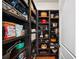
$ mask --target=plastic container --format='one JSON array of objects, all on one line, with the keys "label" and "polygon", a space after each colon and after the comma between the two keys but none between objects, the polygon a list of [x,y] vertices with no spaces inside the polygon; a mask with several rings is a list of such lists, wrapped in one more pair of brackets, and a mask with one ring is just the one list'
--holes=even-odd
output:
[{"label": "plastic container", "polygon": [[51,18],[54,18],[54,14],[51,14]]},{"label": "plastic container", "polygon": [[22,36],[23,25],[16,24],[15,28],[16,26],[16,37]]},{"label": "plastic container", "polygon": [[47,17],[47,12],[41,12],[41,17]]},{"label": "plastic container", "polygon": [[16,36],[15,29],[15,23],[9,22],[5,22],[7,21],[3,22],[4,31],[5,31],[4,35],[4,39],[7,40],[10,38],[15,37]]},{"label": "plastic container", "polygon": [[51,42],[56,42],[57,41],[56,38],[51,38]]},{"label": "plastic container", "polygon": [[16,49],[20,49],[24,48],[24,42],[22,43],[20,43],[15,46]]}]

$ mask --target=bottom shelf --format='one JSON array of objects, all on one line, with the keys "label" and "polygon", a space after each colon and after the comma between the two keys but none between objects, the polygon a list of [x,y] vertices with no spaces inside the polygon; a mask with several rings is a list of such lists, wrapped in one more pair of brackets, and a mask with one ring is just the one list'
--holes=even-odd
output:
[{"label": "bottom shelf", "polygon": [[59,54],[39,54],[36,56],[57,56]]},{"label": "bottom shelf", "polygon": [[18,55],[22,52],[26,50],[26,48],[22,48],[24,49],[20,49],[18,53],[18,51],[13,51],[15,52],[10,55],[12,55],[10,59],[16,59]]},{"label": "bottom shelf", "polygon": [[36,59],[59,59],[55,56],[45,55],[40,56],[42,55],[38,55],[37,57],[36,55]]}]

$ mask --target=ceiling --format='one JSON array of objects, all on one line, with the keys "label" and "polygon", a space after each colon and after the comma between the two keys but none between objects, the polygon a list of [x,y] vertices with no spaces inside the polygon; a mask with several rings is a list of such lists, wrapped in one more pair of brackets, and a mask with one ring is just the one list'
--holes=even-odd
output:
[{"label": "ceiling", "polygon": [[34,0],[34,2],[58,2],[58,0]]},{"label": "ceiling", "polygon": [[58,10],[58,6],[59,0],[33,0],[37,9],[40,10]]}]

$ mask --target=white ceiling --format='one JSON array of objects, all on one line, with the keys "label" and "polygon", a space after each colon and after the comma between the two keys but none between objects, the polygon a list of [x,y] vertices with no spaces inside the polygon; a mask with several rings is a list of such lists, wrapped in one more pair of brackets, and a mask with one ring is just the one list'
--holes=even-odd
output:
[{"label": "white ceiling", "polygon": [[34,0],[34,2],[58,2],[58,0]]},{"label": "white ceiling", "polygon": [[59,0],[33,0],[37,9],[40,10],[58,10],[58,6]]}]

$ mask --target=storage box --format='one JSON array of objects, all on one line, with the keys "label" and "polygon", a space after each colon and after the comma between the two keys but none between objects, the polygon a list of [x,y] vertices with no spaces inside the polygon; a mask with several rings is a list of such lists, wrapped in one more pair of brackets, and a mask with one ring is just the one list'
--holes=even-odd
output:
[{"label": "storage box", "polygon": [[4,34],[4,39],[7,40],[12,37],[15,37],[16,36],[15,31],[15,23],[8,22],[4,21],[6,22],[3,22],[4,29],[5,33],[4,32],[5,36]]},{"label": "storage box", "polygon": [[16,24],[15,28],[16,26],[16,37],[22,36],[23,25]]},{"label": "storage box", "polygon": [[56,42],[56,38],[51,38],[51,42]]},{"label": "storage box", "polygon": [[57,27],[58,24],[55,22],[53,23],[52,24],[53,27]]},{"label": "storage box", "polygon": [[51,18],[54,18],[54,14],[51,14]]},{"label": "storage box", "polygon": [[20,49],[24,48],[24,42],[20,43],[15,46],[16,49]]},{"label": "storage box", "polygon": [[47,12],[41,12],[41,17],[47,17]]}]

